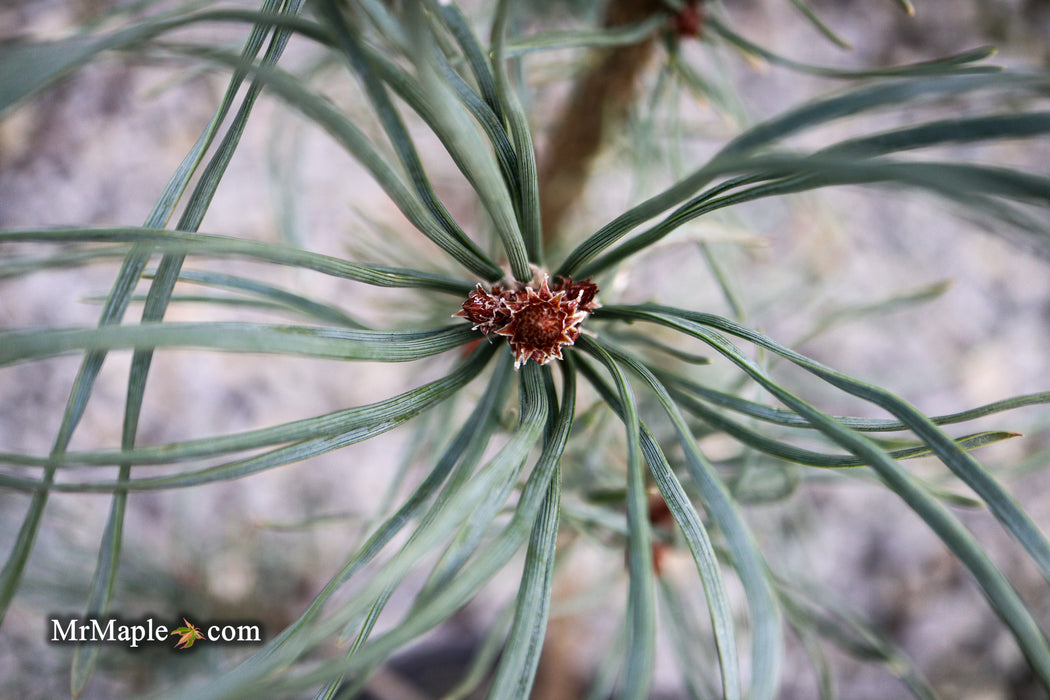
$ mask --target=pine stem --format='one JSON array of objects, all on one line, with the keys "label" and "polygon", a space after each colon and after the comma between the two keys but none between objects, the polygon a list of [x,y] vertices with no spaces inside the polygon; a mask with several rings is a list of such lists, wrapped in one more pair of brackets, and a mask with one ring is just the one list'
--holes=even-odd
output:
[{"label": "pine stem", "polygon": [[[603,135],[612,132],[622,123],[635,99],[639,79],[655,50],[656,38],[651,36],[636,44],[595,51],[588,69],[577,81],[570,96],[551,127],[539,172],[540,201],[544,242],[547,246],[557,240],[566,217],[582,196],[593,160],[600,149]],[[609,28],[640,22],[663,9],[659,0],[608,0],[603,25]]]}]

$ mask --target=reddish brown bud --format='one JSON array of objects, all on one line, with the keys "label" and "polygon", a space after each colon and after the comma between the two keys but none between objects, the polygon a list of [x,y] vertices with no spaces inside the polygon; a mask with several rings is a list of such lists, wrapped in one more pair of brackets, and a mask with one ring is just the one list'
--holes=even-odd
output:
[{"label": "reddish brown bud", "polygon": [[696,38],[700,36],[702,30],[704,19],[704,12],[702,6],[698,0],[687,0],[683,7],[672,17],[671,22],[673,31],[679,36],[686,36]]},{"label": "reddish brown bud", "polygon": [[473,324],[473,328],[489,335],[499,335],[507,338],[515,359],[516,368],[531,359],[544,366],[554,359],[562,359],[561,349],[574,344],[580,333],[580,325],[592,311],[600,306],[596,298],[598,287],[589,280],[575,282],[568,278],[558,277],[552,285],[548,274],[538,271],[530,284],[494,285],[491,292],[487,292],[479,285],[468,296],[461,309],[455,316],[465,317]]}]

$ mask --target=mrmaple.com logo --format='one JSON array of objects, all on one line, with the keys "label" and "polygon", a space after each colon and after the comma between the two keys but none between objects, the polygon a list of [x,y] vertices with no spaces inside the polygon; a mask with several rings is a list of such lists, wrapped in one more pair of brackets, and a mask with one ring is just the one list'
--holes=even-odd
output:
[{"label": "mrmaple.com logo", "polygon": [[188,649],[198,641],[225,644],[258,644],[262,642],[262,625],[257,623],[217,623],[196,625],[185,617],[176,625],[159,624],[151,617],[136,621],[123,620],[115,617],[97,618],[54,617],[49,620],[48,641],[55,644],[78,643],[118,644],[133,649],[145,644],[172,643],[175,649]]}]

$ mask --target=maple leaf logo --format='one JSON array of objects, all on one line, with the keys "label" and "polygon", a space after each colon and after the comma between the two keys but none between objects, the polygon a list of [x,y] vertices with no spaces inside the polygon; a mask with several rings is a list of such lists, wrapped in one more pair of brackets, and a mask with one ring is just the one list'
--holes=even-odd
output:
[{"label": "maple leaf logo", "polygon": [[197,627],[190,623],[184,617],[184,626],[177,628],[171,632],[170,636],[180,635],[180,639],[175,646],[176,649],[185,648],[190,648],[198,640],[202,639],[203,635]]}]

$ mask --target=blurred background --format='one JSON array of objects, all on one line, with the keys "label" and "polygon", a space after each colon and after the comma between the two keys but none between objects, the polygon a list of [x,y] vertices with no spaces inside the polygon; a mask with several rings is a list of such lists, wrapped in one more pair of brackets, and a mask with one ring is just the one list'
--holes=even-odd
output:
[{"label": "blurred background", "polygon": [[[726,302],[704,267],[697,241],[710,245],[735,281],[748,324],[826,364],[890,389],[933,416],[1050,388],[1050,267],[1043,251],[957,216],[946,203],[896,191],[848,188],[740,208],[730,217],[698,221],[667,239],[602,292],[605,301],[660,301],[728,314]],[[262,619],[270,637],[294,620],[361,537],[378,495],[397,488],[398,465],[426,455],[409,426],[315,460],[231,482],[183,490],[136,494],[131,497],[115,609],[123,617]],[[945,697],[984,700],[1042,697],[1014,644],[959,565],[906,507],[874,483],[823,473],[794,487],[790,498],[757,498],[745,510],[771,560],[832,592],[911,658]],[[179,68],[148,55],[116,54],[96,62],[0,119],[0,228],[139,225],[220,100],[227,76]],[[256,110],[201,231],[297,244],[331,255],[399,264],[431,259],[392,204],[327,136],[266,98]],[[618,210],[693,167],[740,128],[841,86],[682,41],[682,56],[725,97],[722,103],[683,90],[675,102],[656,98],[664,49],[656,45],[638,75],[628,111],[604,133],[589,180],[560,227],[568,249]],[[918,0],[911,18],[894,1],[812,0],[821,17],[854,47],[844,52],[817,34],[788,1],[728,0],[727,13],[752,41],[796,59],[839,67],[882,66],[932,58],[986,44],[997,45],[1000,65],[1050,66],[1050,3],[1045,0]],[[263,426],[378,400],[438,375],[436,367],[360,364],[168,350],[158,353],[149,381],[138,442],[159,443]],[[0,696],[30,698],[67,696],[71,648],[44,644],[43,618],[81,613],[110,501],[106,495],[53,495],[21,592],[0,630]],[[578,697],[607,644],[601,581],[611,575],[623,587],[622,552],[595,547],[561,581],[535,698]],[[441,697],[466,668],[498,611],[514,594],[518,573],[510,571],[478,600],[381,671],[369,686],[369,696],[388,700]],[[0,281],[0,328],[92,325],[115,272],[115,262]],[[0,371],[0,451],[49,452],[80,358],[62,357]],[[1050,528],[1050,415],[1032,407],[973,424],[1025,434],[978,453],[1044,529]],[[132,651],[105,648],[86,698],[132,697],[231,662],[244,651],[226,648],[176,656],[167,649]],[[446,316],[455,310],[422,306],[408,290],[375,296],[367,288],[289,269],[272,282],[330,300],[363,320],[396,317],[408,323]],[[59,38],[123,6],[118,2],[0,1],[1,37]],[[595,63],[586,51],[539,53],[525,61],[541,154],[576,77]],[[112,353],[74,441],[77,450],[118,445],[129,354]],[[1048,629],[1050,616],[1046,584],[986,512],[959,510]],[[833,651],[828,654],[843,698],[862,700],[904,697],[904,686],[882,668]],[[438,144],[414,128],[442,199],[468,231],[479,213],[468,185],[455,177]],[[543,0],[516,29],[523,32],[596,22],[600,5]],[[1012,163],[1047,176],[1048,144],[1003,144],[960,153],[975,161]],[[790,638],[782,698],[813,698],[818,688],[799,639]],[[9,552],[29,500],[24,494],[0,491],[0,547]],[[293,41],[283,66],[306,71],[316,65],[315,49]],[[671,663],[659,669],[658,697],[684,698]],[[170,320],[213,318],[211,307],[183,303],[170,308]],[[848,413],[857,407],[812,387],[809,395],[829,412]],[[348,79],[341,95],[349,109],[367,110]],[[669,553],[669,576],[692,565],[687,554]],[[489,8],[472,2],[467,9],[487,27]],[[216,39],[236,45],[243,32],[227,27]],[[729,448],[715,435],[702,446],[712,454]],[[681,129],[682,150],[668,133],[670,123]],[[844,130],[889,126],[852,122]],[[782,368],[788,384],[807,382]],[[937,469],[917,460],[919,474]]]}]

